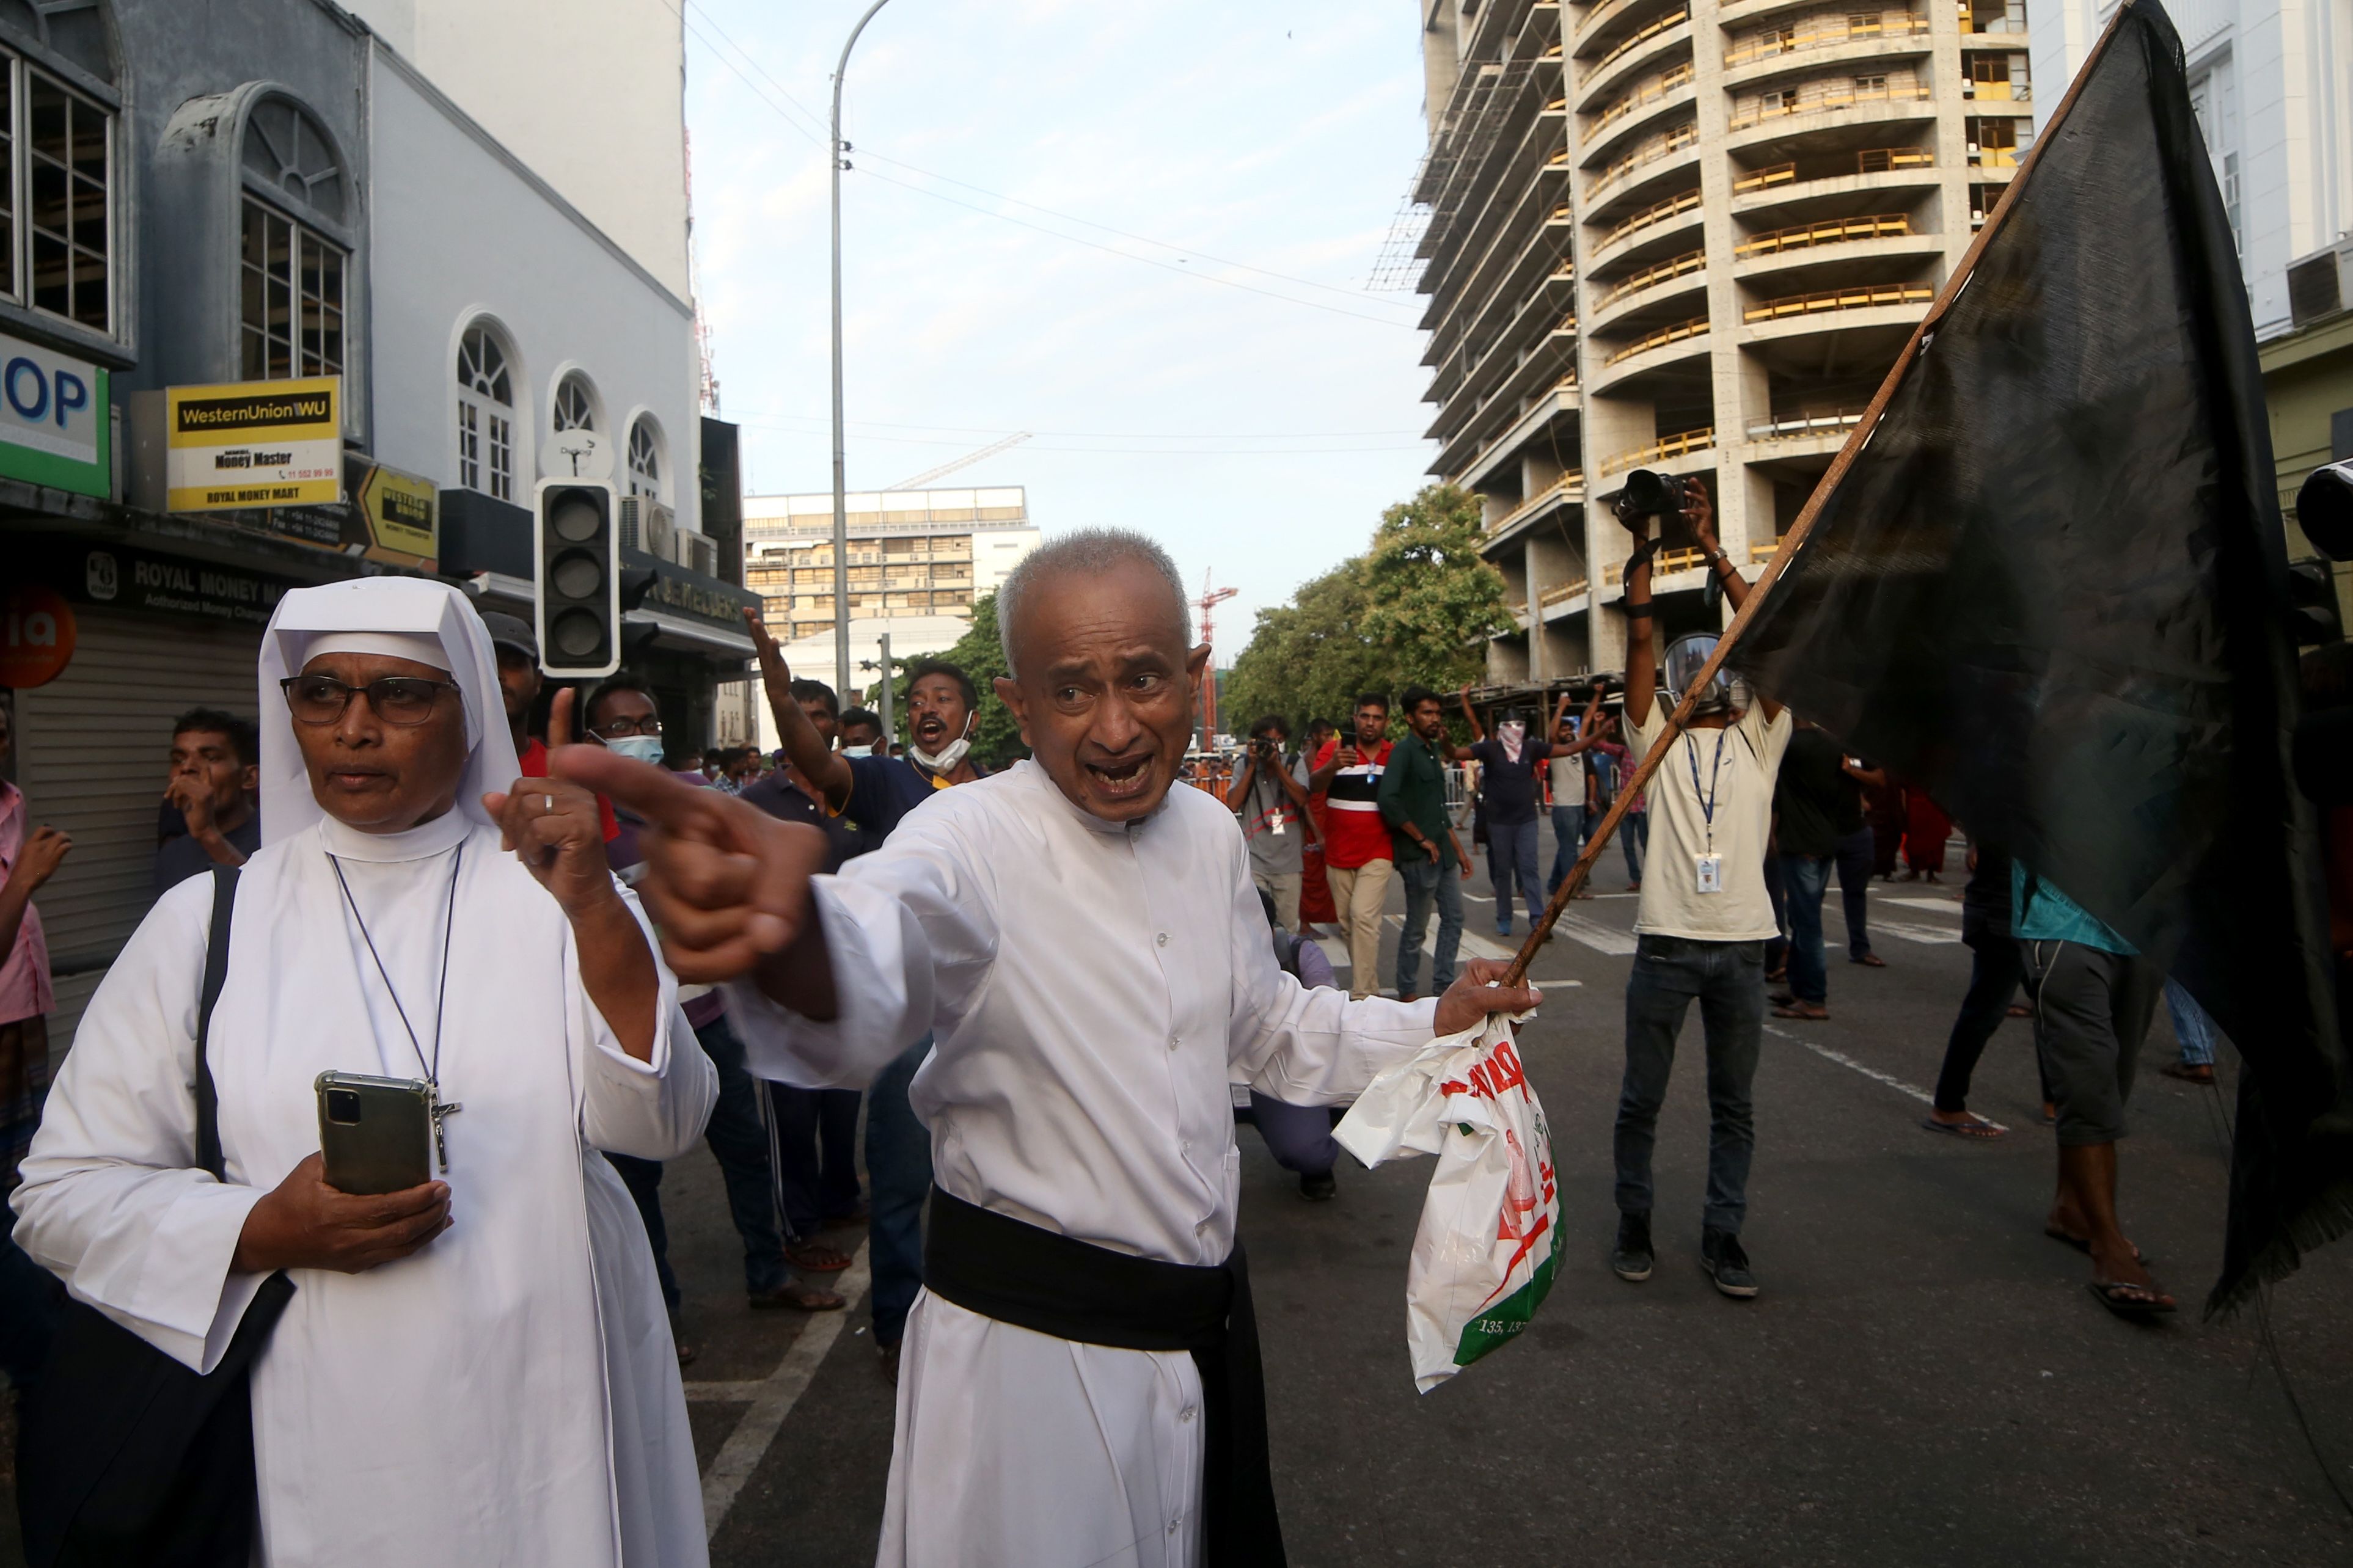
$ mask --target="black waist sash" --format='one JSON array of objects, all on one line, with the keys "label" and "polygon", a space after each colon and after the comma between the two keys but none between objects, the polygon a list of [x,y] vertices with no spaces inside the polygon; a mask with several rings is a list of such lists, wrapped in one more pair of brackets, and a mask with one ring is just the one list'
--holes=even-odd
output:
[{"label": "black waist sash", "polygon": [[1261,1356],[1244,1256],[1239,1240],[1222,1266],[1187,1266],[1114,1252],[972,1205],[934,1187],[925,1249],[924,1285],[933,1294],[981,1316],[1071,1342],[1133,1350],[1190,1352],[1202,1383],[1205,1424],[1204,1509],[1205,1562],[1212,1568],[1282,1568],[1285,1562],[1271,1482]]}]

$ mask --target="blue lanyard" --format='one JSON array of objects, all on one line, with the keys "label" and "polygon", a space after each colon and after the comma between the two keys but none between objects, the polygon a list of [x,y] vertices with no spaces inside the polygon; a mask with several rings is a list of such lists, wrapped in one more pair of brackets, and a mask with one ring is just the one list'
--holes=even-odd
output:
[{"label": "blue lanyard", "polygon": [[1720,729],[1705,795],[1702,796],[1696,763],[1696,744],[1688,732],[1684,733],[1688,761],[1691,768],[1695,797],[1700,799],[1707,831],[1707,847],[1709,854],[1713,852],[1712,827],[1719,778],[1720,766],[1726,730]]}]

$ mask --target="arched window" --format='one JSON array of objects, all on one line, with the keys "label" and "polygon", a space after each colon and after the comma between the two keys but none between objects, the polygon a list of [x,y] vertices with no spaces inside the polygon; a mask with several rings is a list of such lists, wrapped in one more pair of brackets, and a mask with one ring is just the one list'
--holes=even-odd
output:
[{"label": "arched window", "polygon": [[594,392],[585,376],[575,372],[565,375],[558,384],[554,401],[553,427],[557,432],[576,429],[595,432],[598,427]]},{"label": "arched window", "polygon": [[479,322],[465,331],[457,354],[459,479],[460,486],[512,502],[515,493],[515,413],[512,374],[504,347],[490,327]]},{"label": "arched window", "polygon": [[640,416],[631,426],[628,442],[629,494],[660,501],[664,494],[662,480],[664,459],[659,431],[649,417]]}]

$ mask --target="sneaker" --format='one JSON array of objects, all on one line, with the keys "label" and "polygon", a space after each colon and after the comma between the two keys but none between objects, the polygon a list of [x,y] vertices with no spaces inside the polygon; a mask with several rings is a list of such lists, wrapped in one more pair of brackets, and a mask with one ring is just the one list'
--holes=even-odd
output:
[{"label": "sneaker", "polygon": [[1648,1214],[1621,1214],[1617,1241],[1609,1260],[1610,1268],[1618,1277],[1630,1282],[1641,1282],[1650,1278],[1654,1263],[1654,1257]]},{"label": "sneaker", "polygon": [[1746,1300],[1758,1296],[1760,1289],[1737,1235],[1715,1227],[1704,1227],[1702,1237],[1701,1263],[1721,1294],[1733,1299]]},{"label": "sneaker", "polygon": [[1310,1201],[1324,1201],[1332,1199],[1336,1194],[1336,1180],[1334,1172],[1327,1171],[1320,1173],[1302,1173],[1299,1182],[1299,1188],[1302,1198]]}]

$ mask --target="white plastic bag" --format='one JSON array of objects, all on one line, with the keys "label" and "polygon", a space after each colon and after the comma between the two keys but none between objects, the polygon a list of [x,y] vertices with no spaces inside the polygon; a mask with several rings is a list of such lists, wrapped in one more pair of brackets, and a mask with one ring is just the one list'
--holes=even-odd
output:
[{"label": "white plastic bag", "polygon": [[1418,1391],[1425,1393],[1523,1331],[1551,1286],[1557,1267],[1560,1230],[1555,1170],[1546,1120],[1520,1062],[1510,1021],[1495,1016],[1480,1029],[1435,1039],[1414,1058],[1377,1076],[1335,1130],[1335,1140],[1368,1167],[1404,1154],[1430,1153],[1437,1157],[1411,1254],[1407,1284],[1409,1348]]}]

